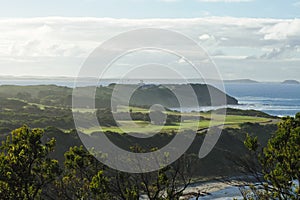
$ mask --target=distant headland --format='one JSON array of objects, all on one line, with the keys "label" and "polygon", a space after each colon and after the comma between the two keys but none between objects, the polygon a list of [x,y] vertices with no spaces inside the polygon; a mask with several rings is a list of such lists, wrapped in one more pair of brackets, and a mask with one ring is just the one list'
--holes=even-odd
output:
[{"label": "distant headland", "polygon": [[286,80],[281,83],[283,84],[300,84],[300,82],[295,80]]}]

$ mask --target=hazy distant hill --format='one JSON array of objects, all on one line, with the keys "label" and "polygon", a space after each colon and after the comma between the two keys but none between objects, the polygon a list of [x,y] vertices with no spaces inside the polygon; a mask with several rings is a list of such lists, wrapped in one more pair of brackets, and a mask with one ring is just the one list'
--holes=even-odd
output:
[{"label": "hazy distant hill", "polygon": [[236,80],[225,80],[224,83],[258,83],[260,82],[249,79],[238,79]]},{"label": "hazy distant hill", "polygon": [[[156,85],[143,86],[136,91],[131,98],[131,104],[140,106],[141,104],[146,106],[151,105],[158,103],[167,107],[180,107],[179,103],[175,95],[175,94],[179,94],[179,96],[184,96],[185,101],[187,101],[187,105],[191,107],[198,106],[193,104],[193,97],[188,89],[187,85],[177,85],[173,84],[171,85],[167,85],[167,87]],[[234,98],[230,96],[225,94],[221,91],[213,86],[202,84],[191,84],[191,88],[194,90],[198,100],[200,106],[211,106],[211,95],[214,100],[214,105],[217,106],[227,104],[221,100],[225,96],[228,104],[235,105],[239,102]],[[132,87],[129,84],[128,87]]]},{"label": "hazy distant hill", "polygon": [[281,83],[283,84],[300,84],[300,82],[295,80],[286,80]]},{"label": "hazy distant hill", "polygon": [[[11,86],[0,86],[0,97],[9,98],[16,98],[24,100],[28,102],[39,103],[44,105],[61,106],[72,106],[72,94],[73,90],[72,88],[53,85],[20,86]],[[168,85],[172,90],[159,85],[144,85],[139,87],[133,94],[130,101],[130,105],[141,106],[150,106],[154,104],[160,104],[166,107],[179,107],[178,101],[174,93],[179,93],[185,96],[188,101],[191,96],[190,91],[185,90],[186,85]],[[221,97],[225,95],[227,100],[227,104],[237,105],[238,101],[234,98],[225,94],[221,91],[213,86],[202,84],[192,84],[191,86],[195,92],[200,106],[207,106],[211,105],[209,90],[212,94],[212,96],[216,97],[215,105],[222,105],[225,103],[221,101]],[[97,88],[95,100],[97,108],[110,107],[112,93],[116,85],[112,84],[108,86],[102,86]],[[78,96],[82,101],[83,106],[85,101],[91,101],[84,95]],[[136,85],[121,85],[124,88],[136,87]],[[82,91],[87,90],[93,87],[81,87]],[[122,105],[128,102],[122,102],[122,97],[120,97]],[[190,104],[189,106],[193,107],[197,105]]]}]

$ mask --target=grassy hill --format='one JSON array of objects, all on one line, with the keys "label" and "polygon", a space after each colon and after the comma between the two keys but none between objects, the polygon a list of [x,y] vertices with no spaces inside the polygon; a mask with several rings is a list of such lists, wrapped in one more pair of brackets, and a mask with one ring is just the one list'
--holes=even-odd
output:
[{"label": "grassy hill", "polygon": [[[53,85],[23,86],[17,86],[5,85],[0,87],[0,97],[5,98],[15,98],[26,101],[30,103],[42,104],[42,105],[62,107],[71,107],[72,103],[72,88]],[[179,107],[178,101],[173,93],[178,93],[186,98],[186,100],[192,102],[189,98],[192,98],[190,92],[186,90],[187,86],[185,85],[167,85],[167,87],[159,85],[151,85],[147,86],[141,86],[134,92],[129,104],[139,107],[143,106],[148,107],[154,104],[158,103],[166,107]],[[217,100],[223,95],[226,95],[227,104],[237,104],[238,102],[236,99],[225,94],[221,91],[209,85],[199,84],[192,84],[191,86],[195,93],[200,106],[207,106],[211,105],[209,92],[217,99],[214,105],[222,105],[225,103]],[[97,108],[105,108],[110,107],[112,93],[116,85],[112,84],[108,86],[101,86],[97,87],[95,100]],[[135,85],[121,85],[125,90],[137,86]],[[83,101],[91,101],[82,95],[77,97]],[[83,87],[78,89],[83,91],[91,88],[88,87]],[[186,102],[192,107],[197,106]],[[121,102],[121,103],[126,105],[127,102]]]}]

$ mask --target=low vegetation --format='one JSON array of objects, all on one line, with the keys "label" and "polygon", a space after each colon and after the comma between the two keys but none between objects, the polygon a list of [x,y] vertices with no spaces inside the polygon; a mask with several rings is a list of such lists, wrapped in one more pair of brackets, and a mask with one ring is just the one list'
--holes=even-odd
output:
[{"label": "low vegetation", "polygon": [[[70,88],[53,86],[29,86],[24,88],[19,86],[0,86],[0,139],[2,143],[0,150],[0,199],[118,199],[129,200],[144,197],[152,200],[185,198],[184,191],[190,183],[196,181],[209,180],[216,177],[237,177],[254,176],[261,184],[251,186],[244,195],[253,199],[299,199],[299,175],[300,171],[299,154],[300,141],[299,137],[300,117],[280,119],[258,111],[245,111],[233,109],[227,109],[227,115],[225,119],[225,127],[215,147],[208,156],[200,160],[197,155],[205,137],[209,126],[214,126],[217,130],[219,125],[223,124],[224,110],[217,110],[213,116],[211,112],[200,112],[180,113],[166,108],[165,111],[149,111],[149,106],[119,106],[117,110],[111,111],[109,103],[98,105],[96,109],[82,108],[77,108],[73,110],[70,106],[71,95]],[[198,131],[194,141],[185,154],[177,161],[168,167],[152,173],[142,174],[131,174],[115,171],[102,164],[82,146],[81,136],[96,137],[103,133],[120,148],[134,152],[149,152],[162,147],[170,142],[179,130],[187,132],[194,130]],[[108,98],[114,85],[97,88],[101,94],[96,97]],[[141,134],[158,133],[147,139],[141,139],[130,136],[128,132]],[[76,130],[73,118],[77,113],[85,126]],[[91,122],[95,115],[102,128]],[[138,127],[131,127],[130,121],[134,122]],[[113,115],[122,120],[114,120]],[[162,89],[153,86],[152,90]],[[193,196],[199,197],[200,193]]]}]

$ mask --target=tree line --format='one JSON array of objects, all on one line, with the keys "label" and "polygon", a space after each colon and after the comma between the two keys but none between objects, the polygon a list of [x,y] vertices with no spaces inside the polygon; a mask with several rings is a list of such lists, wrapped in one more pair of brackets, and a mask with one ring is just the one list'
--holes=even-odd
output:
[{"label": "tree line", "polygon": [[[178,199],[183,196],[185,190],[190,184],[194,174],[190,169],[195,163],[195,159],[185,155],[172,165],[155,172],[143,174],[131,174],[113,170],[102,164],[88,151],[82,146],[72,146],[64,154],[64,162],[61,164],[50,156],[55,150],[56,140],[52,138],[43,139],[44,131],[40,129],[24,126],[13,131],[2,144],[0,150],[0,193],[1,199],[102,199],[120,199],[124,200],[137,199],[144,196],[151,200],[170,199]],[[244,143],[249,150],[249,157],[234,160],[242,166],[247,175],[251,174],[257,179],[246,189],[241,188],[241,193],[245,199],[299,199],[300,195],[299,185],[300,167],[300,113],[295,117],[288,117],[278,124],[278,129],[267,142],[266,146],[260,145],[258,138],[248,135]],[[131,146],[131,152],[142,152],[146,150],[138,146]]]}]

